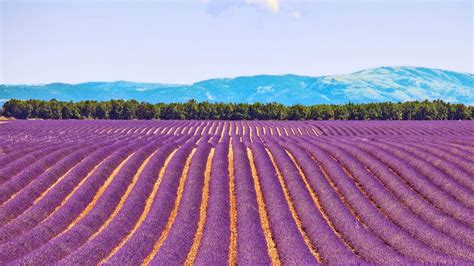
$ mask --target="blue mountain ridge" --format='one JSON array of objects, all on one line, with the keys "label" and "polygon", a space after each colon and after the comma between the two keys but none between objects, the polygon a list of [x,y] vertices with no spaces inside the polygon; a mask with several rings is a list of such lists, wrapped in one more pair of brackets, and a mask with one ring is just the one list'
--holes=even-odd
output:
[{"label": "blue mountain ridge", "polygon": [[389,101],[393,102],[419,100],[427,100],[441,99],[448,102],[474,105],[474,74],[427,68],[415,67],[380,67],[360,71],[350,74],[315,77],[292,75],[262,75],[212,79],[198,82],[188,85],[184,85],[153,83],[143,83],[123,81],[107,82],[91,82],[75,84],[55,83],[40,85],[0,85],[0,101],[5,101],[12,98],[21,99],[35,99],[48,100],[54,98],[58,100],[69,101],[91,100],[132,99],[154,103],[184,102],[193,99],[198,101],[221,102],[279,102],[287,105],[296,104],[338,104],[350,102],[356,103],[383,102]]}]

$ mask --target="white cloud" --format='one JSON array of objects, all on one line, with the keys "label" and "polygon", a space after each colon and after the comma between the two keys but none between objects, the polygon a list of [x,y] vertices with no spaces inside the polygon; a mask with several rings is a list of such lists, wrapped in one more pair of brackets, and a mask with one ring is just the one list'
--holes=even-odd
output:
[{"label": "white cloud", "polygon": [[279,10],[279,4],[278,0],[266,0],[265,2],[268,8],[274,12],[278,12]]},{"label": "white cloud", "polygon": [[278,0],[245,0],[245,3],[248,4],[255,4],[263,6],[273,12],[276,13],[279,11],[279,4]]},{"label": "white cloud", "polygon": [[266,9],[274,13],[278,13],[280,9],[279,0],[234,0],[236,1],[228,0],[198,0],[203,4],[208,6],[208,12],[212,14],[219,14],[228,9],[234,7],[247,6]]}]

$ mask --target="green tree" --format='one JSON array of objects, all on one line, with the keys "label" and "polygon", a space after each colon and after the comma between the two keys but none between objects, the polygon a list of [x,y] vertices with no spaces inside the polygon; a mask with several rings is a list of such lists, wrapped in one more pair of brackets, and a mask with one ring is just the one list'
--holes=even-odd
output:
[{"label": "green tree", "polygon": [[308,110],[306,106],[301,105],[297,104],[298,105],[294,105],[289,108],[288,117],[289,120],[304,120],[307,118],[308,114]]},{"label": "green tree", "polygon": [[64,103],[62,104],[61,113],[62,119],[80,119],[81,117],[79,109],[74,103],[70,102],[71,103]]}]

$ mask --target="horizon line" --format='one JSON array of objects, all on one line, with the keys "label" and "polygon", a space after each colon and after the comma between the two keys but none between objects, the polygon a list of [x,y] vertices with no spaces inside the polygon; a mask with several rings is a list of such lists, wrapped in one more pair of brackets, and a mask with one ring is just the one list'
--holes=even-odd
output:
[{"label": "horizon line", "polygon": [[366,68],[355,71],[348,73],[344,73],[324,75],[317,75],[313,76],[289,73],[281,74],[263,74],[241,75],[235,76],[217,77],[199,80],[195,81],[191,83],[173,83],[154,81],[143,81],[123,80],[121,79],[105,81],[107,80],[92,80],[80,82],[72,83],[59,81],[38,83],[0,83],[0,85],[9,86],[20,86],[24,85],[31,86],[42,86],[54,84],[77,85],[89,83],[109,83],[124,82],[135,83],[156,84],[174,86],[189,86],[200,82],[212,80],[223,79],[233,79],[243,77],[271,76],[295,76],[315,78],[320,78],[332,76],[349,75],[355,74],[366,70],[370,70],[384,68],[410,68],[427,69],[436,70],[459,73],[462,74],[474,75],[474,73],[438,68],[433,68],[429,67],[417,66],[400,65],[398,66],[382,66]]}]

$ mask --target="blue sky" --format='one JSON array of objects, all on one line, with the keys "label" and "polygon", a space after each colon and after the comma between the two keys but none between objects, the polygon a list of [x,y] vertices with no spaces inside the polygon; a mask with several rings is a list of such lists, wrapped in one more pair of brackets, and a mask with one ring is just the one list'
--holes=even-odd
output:
[{"label": "blue sky", "polygon": [[364,1],[258,0],[203,0],[187,1],[137,0],[133,1],[105,0],[1,0],[0,26],[0,83],[35,83],[127,80],[148,82],[187,83],[211,78],[261,74],[284,74],[289,73],[314,76],[347,73],[378,66],[422,66],[474,73],[473,40],[473,1],[369,0]]}]

